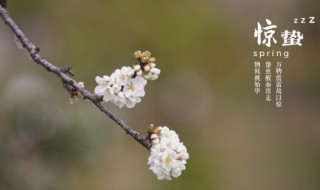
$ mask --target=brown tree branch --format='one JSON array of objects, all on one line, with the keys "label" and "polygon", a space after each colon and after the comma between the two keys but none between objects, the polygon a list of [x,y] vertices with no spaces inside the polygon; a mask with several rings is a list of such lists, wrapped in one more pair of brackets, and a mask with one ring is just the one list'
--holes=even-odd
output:
[{"label": "brown tree branch", "polygon": [[6,10],[0,5],[0,14],[6,24],[10,27],[12,31],[19,40],[23,46],[23,48],[27,50],[34,62],[40,65],[48,71],[57,75],[61,79],[65,89],[70,92],[70,89],[74,89],[82,94],[83,98],[90,100],[94,104],[104,113],[108,116],[115,122],[128,134],[132,137],[142,145],[150,151],[151,145],[148,140],[147,136],[142,136],[136,131],[132,129],[119,118],[114,114],[107,109],[101,102],[102,98],[78,84],[75,80],[70,77],[69,75],[73,76],[70,66],[62,69],[56,66],[40,56],[39,51],[40,49],[31,42],[25,35],[22,31],[11,18]]}]

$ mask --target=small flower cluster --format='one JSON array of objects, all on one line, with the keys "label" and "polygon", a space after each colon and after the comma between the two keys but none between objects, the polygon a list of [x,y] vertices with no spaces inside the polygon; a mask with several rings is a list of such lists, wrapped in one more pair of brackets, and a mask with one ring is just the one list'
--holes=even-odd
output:
[{"label": "small flower cluster", "polygon": [[188,158],[189,160],[189,155],[186,148],[182,142],[181,143],[179,137],[175,131],[171,130],[167,126],[161,127],[161,126],[154,128],[152,124],[149,130],[150,136],[150,140],[152,145],[151,149],[151,153],[148,159],[148,163],[151,167],[149,169],[153,171],[157,176],[158,180],[162,180],[164,179],[171,180],[172,178],[176,178],[181,175],[182,171],[186,169],[185,165]]},{"label": "small flower cluster", "polygon": [[[83,95],[75,89],[73,89],[75,88],[71,89],[70,93],[70,97],[69,100],[70,104],[74,104],[78,102],[79,100],[83,100]],[[84,84],[84,82],[79,82],[78,84],[83,88],[85,87]]]},{"label": "small flower cluster", "polygon": [[135,71],[137,75],[141,76],[146,79],[149,80],[155,80],[157,79],[159,74],[160,74],[160,71],[157,67],[156,69],[155,58],[153,57],[151,57],[151,53],[148,51],[143,52],[139,51],[138,51],[134,53],[135,56],[138,61],[138,64],[134,65],[134,71]]},{"label": "small flower cluster", "polygon": [[[160,70],[156,68],[154,63],[152,65],[152,69],[148,69],[148,73],[144,68],[143,71],[138,69],[138,65],[146,65],[151,64],[150,59],[154,62],[156,60],[150,57],[151,53],[148,51],[142,52],[138,51],[134,53],[134,54],[140,64],[134,65],[134,69],[130,67],[125,66],[120,69],[115,70],[110,76],[106,76],[101,77],[97,76],[95,80],[99,84],[95,89],[95,93],[98,95],[103,96],[103,100],[106,102],[112,102],[117,105],[121,108],[125,105],[127,108],[131,108],[141,101],[141,99],[145,94],[144,88],[147,83],[147,80],[155,80],[158,76],[160,74]],[[142,58],[143,60],[147,59],[147,63],[142,63]],[[142,55],[139,57],[138,59],[136,55]]]}]

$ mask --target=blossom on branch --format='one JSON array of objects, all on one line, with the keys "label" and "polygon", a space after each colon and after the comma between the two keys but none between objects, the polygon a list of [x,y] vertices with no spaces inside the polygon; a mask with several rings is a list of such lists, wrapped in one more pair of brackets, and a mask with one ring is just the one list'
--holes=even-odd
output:
[{"label": "blossom on branch", "polygon": [[123,67],[117,70],[109,76],[96,77],[96,81],[98,85],[95,89],[95,94],[86,89],[83,82],[77,82],[70,77],[74,76],[69,67],[62,69],[43,58],[39,53],[39,48],[34,45],[25,35],[2,6],[5,6],[6,0],[0,0],[0,16],[11,29],[17,38],[21,43],[23,48],[28,52],[33,61],[43,67],[49,72],[56,74],[62,81],[64,87],[70,94],[70,103],[74,103],[79,99],[88,99],[101,111],[114,121],[128,134],[146,148],[151,150],[151,154],[148,159],[148,163],[151,169],[157,176],[159,180],[166,179],[170,180],[180,176],[182,171],[186,169],[185,165],[189,155],[186,148],[180,140],[176,132],[166,127],[156,127],[150,126],[147,136],[143,136],[131,128],[123,121],[101,104],[101,98],[106,102],[110,101],[121,107],[125,105],[129,108],[133,108],[135,104],[140,102],[145,93],[144,88],[148,80],[153,80],[157,79],[160,73],[159,69],[155,67],[155,58],[151,57],[151,53],[147,51],[142,53],[139,51],[135,53],[138,63],[134,68],[128,67]]},{"label": "blossom on branch", "polygon": [[160,74],[160,71],[157,67],[156,69],[155,58],[153,57],[151,57],[151,52],[147,51],[143,52],[139,51],[136,51],[134,54],[138,62],[133,68],[134,68],[134,70],[137,74],[138,75],[148,80],[154,80],[158,79],[158,75]]},{"label": "blossom on branch", "polygon": [[140,102],[145,93],[144,88],[147,82],[143,77],[137,76],[133,78],[134,72],[132,68],[123,66],[120,70],[118,69],[113,72],[110,77],[108,76],[99,77],[99,76],[96,77],[96,81],[98,85],[95,89],[95,93],[98,95],[102,95],[105,102],[112,102],[122,108],[125,104],[127,108],[131,108],[135,106],[135,104]]},{"label": "blossom on branch", "polygon": [[[78,100],[82,100],[84,99],[83,95],[74,88],[73,88],[71,89],[70,90],[70,95],[69,100],[70,104],[74,104],[78,102],[80,101]],[[82,88],[86,87],[84,85],[84,82],[78,82],[78,83]]]},{"label": "blossom on branch", "polygon": [[116,69],[110,76],[106,76],[101,77],[97,76],[95,80],[98,84],[94,90],[97,95],[103,96],[103,101],[107,102],[111,102],[117,105],[121,108],[125,105],[128,109],[134,107],[137,103],[141,102],[141,97],[144,97],[145,93],[144,88],[147,83],[147,80],[153,80],[157,79],[160,72],[159,68],[155,68],[155,58],[150,57],[151,53],[148,51],[142,52],[138,51],[134,54],[140,64],[134,66],[134,68],[124,66],[120,69]]},{"label": "blossom on branch", "polygon": [[152,144],[151,153],[148,159],[148,163],[150,166],[150,170],[157,175],[158,180],[162,180],[164,179],[171,180],[172,178],[176,178],[181,175],[182,171],[186,169],[185,165],[188,158],[189,160],[189,155],[186,148],[179,138],[178,134],[174,131],[165,126],[163,127],[159,126],[154,129],[152,125],[150,140]]}]

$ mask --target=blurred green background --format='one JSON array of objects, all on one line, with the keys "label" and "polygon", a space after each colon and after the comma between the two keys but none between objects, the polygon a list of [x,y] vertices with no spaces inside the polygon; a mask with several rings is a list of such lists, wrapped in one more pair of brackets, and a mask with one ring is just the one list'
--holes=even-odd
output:
[{"label": "blurred green background", "polygon": [[[138,132],[145,133],[149,124],[166,125],[175,130],[187,147],[190,154],[186,170],[180,178],[169,181],[158,181],[147,165],[148,151],[139,144],[89,102],[83,101],[71,106],[59,79],[31,61],[25,51],[17,49],[12,32],[1,22],[0,31],[0,190],[85,190],[89,189],[134,190],[163,189],[186,190],[191,189],[218,190],[320,190],[320,53],[320,2],[316,0],[255,1],[251,0],[199,1],[152,1],[142,0],[130,1],[80,0],[64,1],[60,0],[50,1],[37,0],[19,1],[11,0],[8,9],[12,17],[32,41],[41,48],[40,55],[59,66],[72,66],[76,80],[85,82],[87,88],[93,90],[96,85],[94,79],[96,75],[110,74],[116,69],[125,65],[130,66],[135,63],[133,52],[137,50],[150,50],[157,59],[157,65],[162,71],[159,80],[148,82],[145,98],[132,109],[120,109],[110,103],[105,105]],[[290,58],[270,58],[270,61],[283,61],[283,108],[276,108],[274,100],[270,103],[265,102],[263,94],[254,95],[254,71],[253,62],[258,59],[253,57],[252,52],[263,48],[257,45],[253,32],[258,22],[265,24],[266,17],[278,26],[279,31],[296,29],[304,34],[303,46],[284,48],[277,44],[273,50],[290,50]],[[316,16],[316,24],[293,24],[293,18]]]}]

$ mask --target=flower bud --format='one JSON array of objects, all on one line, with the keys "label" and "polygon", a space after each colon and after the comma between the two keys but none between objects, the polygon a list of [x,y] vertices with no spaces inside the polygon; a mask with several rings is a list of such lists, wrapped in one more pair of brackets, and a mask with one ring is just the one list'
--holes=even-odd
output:
[{"label": "flower bud", "polygon": [[154,129],[154,125],[152,124],[150,124],[148,128],[148,133],[153,133]]},{"label": "flower bud", "polygon": [[160,70],[157,68],[151,68],[150,72],[153,74],[158,75],[160,74]]},{"label": "flower bud", "polygon": [[140,76],[142,75],[142,70],[139,70],[136,74]]},{"label": "flower bud", "polygon": [[150,80],[154,80],[158,79],[158,75],[151,75],[150,78]]},{"label": "flower bud", "polygon": [[149,65],[145,65],[144,67],[144,71],[148,72],[150,70],[150,66]]},{"label": "flower bud", "polygon": [[149,57],[143,56],[141,61],[143,62],[141,63],[147,63],[148,62],[148,58]]},{"label": "flower bud", "polygon": [[157,60],[153,57],[151,57],[150,59],[149,57],[149,62],[153,62],[153,63]]},{"label": "flower bud", "polygon": [[69,103],[71,104],[75,104],[75,99],[71,97],[69,99]]},{"label": "flower bud", "polygon": [[135,52],[134,51],[134,55],[136,59],[138,59],[142,57],[142,54],[140,50],[139,50]]},{"label": "flower bud", "polygon": [[151,68],[153,68],[157,65],[153,62],[152,62],[149,64]]},{"label": "flower bud", "polygon": [[151,52],[147,51],[146,51],[142,53],[142,56],[147,58],[148,60],[151,56]]},{"label": "flower bud", "polygon": [[149,75],[144,75],[143,77],[148,80],[150,80],[151,76],[152,75],[147,74]]},{"label": "flower bud", "polygon": [[158,135],[154,134],[153,133],[150,137],[151,140],[157,139],[158,137]]},{"label": "flower bud", "polygon": [[134,65],[134,71],[136,71],[136,72],[140,70],[141,70],[141,66],[137,64],[138,65]]},{"label": "flower bud", "polygon": [[84,82],[79,82],[78,84],[82,87],[84,87]]},{"label": "flower bud", "polygon": [[154,130],[154,134],[160,134],[161,132],[161,127],[156,127]]}]

